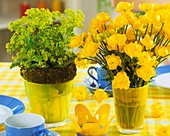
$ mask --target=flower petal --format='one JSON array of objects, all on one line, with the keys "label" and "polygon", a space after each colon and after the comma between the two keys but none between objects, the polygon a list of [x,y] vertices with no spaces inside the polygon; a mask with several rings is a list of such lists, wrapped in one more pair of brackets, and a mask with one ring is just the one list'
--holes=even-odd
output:
[{"label": "flower petal", "polygon": [[108,131],[111,121],[116,117],[114,116],[112,116],[106,123],[101,130],[101,135],[105,135]]},{"label": "flower petal", "polygon": [[67,117],[72,121],[73,127],[74,127],[76,132],[78,133],[82,133],[82,129],[81,128],[76,121],[72,116]]},{"label": "flower petal", "polygon": [[80,126],[84,126],[82,125],[88,122],[94,122],[94,118],[92,116],[90,112],[87,108],[87,107],[81,104],[77,104],[75,108],[75,114],[78,121],[77,121]]},{"label": "flower petal", "polygon": [[111,108],[109,104],[105,104],[101,106],[96,112],[94,117],[96,118],[96,122],[100,124],[102,126],[104,126],[108,120],[109,114],[110,114],[110,110]]},{"label": "flower petal", "polygon": [[100,135],[100,130],[101,132],[100,125],[97,123],[85,123],[82,128],[83,135],[94,136]]}]

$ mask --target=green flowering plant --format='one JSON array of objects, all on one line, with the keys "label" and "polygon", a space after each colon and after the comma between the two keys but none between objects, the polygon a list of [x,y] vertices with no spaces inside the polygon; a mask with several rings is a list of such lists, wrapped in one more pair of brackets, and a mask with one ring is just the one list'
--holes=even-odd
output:
[{"label": "green flowering plant", "polygon": [[50,9],[44,9],[32,8],[26,11],[27,16],[23,16],[22,18],[10,23],[9,25],[9,29],[13,34],[10,40],[11,41],[6,44],[7,52],[11,54],[14,61],[11,66],[11,68],[16,66],[28,68],[58,68],[67,67],[71,63],[73,63],[76,56],[76,54],[70,49],[69,44],[71,39],[74,35],[74,28],[83,28],[84,14],[79,9],[75,12],[71,9],[66,9],[63,14],[58,11],[50,12]]}]

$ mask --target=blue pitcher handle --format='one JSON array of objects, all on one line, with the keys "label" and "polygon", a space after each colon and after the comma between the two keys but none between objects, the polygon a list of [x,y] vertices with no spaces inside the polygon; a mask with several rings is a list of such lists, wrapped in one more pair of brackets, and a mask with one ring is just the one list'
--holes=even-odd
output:
[{"label": "blue pitcher handle", "polygon": [[93,79],[98,83],[98,81],[90,72],[91,69],[94,69],[97,73],[97,68],[93,66],[92,66],[90,67],[89,67],[87,71],[89,76]]},{"label": "blue pitcher handle", "polygon": [[45,133],[45,136],[53,136],[50,131],[46,129],[44,129],[37,131],[35,134],[35,136],[44,136]]}]

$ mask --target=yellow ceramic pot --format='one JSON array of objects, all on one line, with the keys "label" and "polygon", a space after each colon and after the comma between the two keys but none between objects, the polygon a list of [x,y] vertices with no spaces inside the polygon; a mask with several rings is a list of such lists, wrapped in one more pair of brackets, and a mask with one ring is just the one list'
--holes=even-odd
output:
[{"label": "yellow ceramic pot", "polygon": [[143,127],[145,112],[147,99],[148,89],[148,85],[138,88],[130,88],[126,90],[124,89],[115,89],[113,90],[114,100],[115,110],[116,116],[117,128],[121,133],[125,133],[128,134],[140,132],[142,127]]},{"label": "yellow ceramic pot", "polygon": [[30,107],[32,113],[35,113],[41,115],[45,118],[45,122],[48,123],[55,123],[63,121],[68,117],[70,102],[71,102],[71,98],[73,85],[73,80],[70,80],[70,81],[62,83],[52,84],[39,84],[25,81],[25,86],[26,92],[28,99]]}]

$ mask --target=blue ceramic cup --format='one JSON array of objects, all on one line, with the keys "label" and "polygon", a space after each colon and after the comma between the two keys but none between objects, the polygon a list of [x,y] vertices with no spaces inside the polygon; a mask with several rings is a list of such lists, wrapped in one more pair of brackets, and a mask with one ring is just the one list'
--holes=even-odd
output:
[{"label": "blue ceramic cup", "polygon": [[[111,90],[112,89],[111,85],[111,81],[107,81],[105,80],[106,78],[107,73],[106,70],[103,69],[98,66],[96,67],[92,66],[90,67],[89,67],[87,71],[89,76],[95,80],[96,80],[99,86],[99,88],[105,89],[107,87],[108,90]],[[92,74],[92,72],[90,71],[95,70],[97,74],[97,77],[94,76],[96,75]]]},{"label": "blue ceramic cup", "polygon": [[45,119],[41,116],[36,114],[28,113],[22,113],[20,114],[16,114],[7,118],[5,121],[6,135],[7,136],[44,136],[44,135],[48,136],[52,136],[52,135],[49,130],[45,129]]}]

